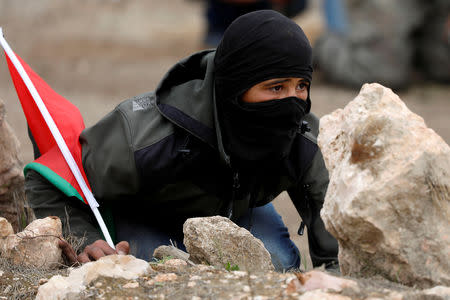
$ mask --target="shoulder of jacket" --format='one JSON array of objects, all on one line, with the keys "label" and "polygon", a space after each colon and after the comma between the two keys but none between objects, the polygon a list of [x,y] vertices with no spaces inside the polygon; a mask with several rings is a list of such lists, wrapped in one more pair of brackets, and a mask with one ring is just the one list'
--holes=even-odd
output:
[{"label": "shoulder of jacket", "polygon": [[151,91],[128,99],[123,101],[115,108],[115,112],[120,115],[120,118],[125,122],[125,126],[129,132],[130,139],[129,141],[135,151],[144,148],[153,144],[172,134],[174,130],[174,126],[173,122],[162,115],[156,104],[157,97],[154,91]]},{"label": "shoulder of jacket", "polygon": [[156,96],[154,91],[150,91],[152,92],[147,92],[122,101],[115,109],[115,110],[119,110],[125,113],[147,110],[155,107],[156,105]]}]

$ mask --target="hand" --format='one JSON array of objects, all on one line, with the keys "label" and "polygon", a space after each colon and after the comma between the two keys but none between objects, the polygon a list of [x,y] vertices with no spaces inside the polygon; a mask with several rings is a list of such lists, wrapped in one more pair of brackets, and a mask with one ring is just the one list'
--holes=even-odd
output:
[{"label": "hand", "polygon": [[91,244],[85,247],[82,253],[77,256],[75,252],[71,246],[64,240],[60,240],[59,245],[63,253],[71,264],[84,263],[91,261],[95,261],[102,257],[113,254],[118,254],[125,255],[129,253],[129,246],[128,242],[124,241],[119,242],[116,246],[115,250],[108,245],[106,241],[102,240],[98,240]]},{"label": "hand", "polygon": [[85,247],[82,253],[77,256],[77,261],[81,263],[85,263],[91,261],[95,261],[105,256],[113,254],[118,254],[125,255],[129,253],[129,246],[128,242],[124,241],[119,242],[116,246],[115,250],[110,247],[106,241],[102,240],[98,240],[93,243]]}]

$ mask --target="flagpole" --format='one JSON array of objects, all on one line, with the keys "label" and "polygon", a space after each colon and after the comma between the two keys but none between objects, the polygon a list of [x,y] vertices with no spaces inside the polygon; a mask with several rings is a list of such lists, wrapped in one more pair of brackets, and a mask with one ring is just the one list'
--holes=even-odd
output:
[{"label": "flagpole", "polygon": [[0,42],[28,89],[53,136],[59,148],[85,196],[88,203],[95,216],[105,238],[110,247],[115,248],[110,235],[101,215],[98,209],[99,205],[86,183],[81,173],[59,130],[45,105],[31,80],[13,51],[12,50],[3,36],[2,28],[0,26]]}]

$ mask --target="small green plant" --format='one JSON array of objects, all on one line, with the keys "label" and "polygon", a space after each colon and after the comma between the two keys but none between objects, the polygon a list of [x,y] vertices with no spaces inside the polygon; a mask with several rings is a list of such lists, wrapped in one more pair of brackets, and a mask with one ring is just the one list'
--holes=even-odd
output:
[{"label": "small green plant", "polygon": [[229,263],[228,261],[225,265],[225,269],[228,271],[237,271],[239,270],[239,266],[235,264],[236,265],[231,265],[230,261]]},{"label": "small green plant", "polygon": [[161,259],[153,258],[154,261],[151,263],[156,264],[163,264],[167,261],[174,258],[173,256],[165,256]]}]

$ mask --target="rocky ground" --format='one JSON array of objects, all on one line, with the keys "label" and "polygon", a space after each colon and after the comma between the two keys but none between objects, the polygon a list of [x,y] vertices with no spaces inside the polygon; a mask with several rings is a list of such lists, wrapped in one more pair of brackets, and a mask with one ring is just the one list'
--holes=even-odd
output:
[{"label": "rocky ground", "polygon": [[[304,275],[295,272],[283,273],[270,272],[260,273],[254,273],[236,270],[229,270],[202,265],[191,266],[184,264],[178,260],[171,259],[151,262],[152,271],[135,279],[112,278],[102,276],[90,282],[81,293],[69,295],[67,299],[182,299],[190,300],[211,299],[240,299],[244,300],[289,299],[339,299],[343,300],[360,299],[448,299],[435,294],[428,296],[424,292],[379,278],[361,279],[354,281],[354,285],[312,291],[300,290],[298,283]],[[34,299],[40,286],[46,284],[52,276],[57,275],[67,276],[71,269],[64,268],[54,271],[50,271],[13,266],[0,258],[0,299]]]}]

